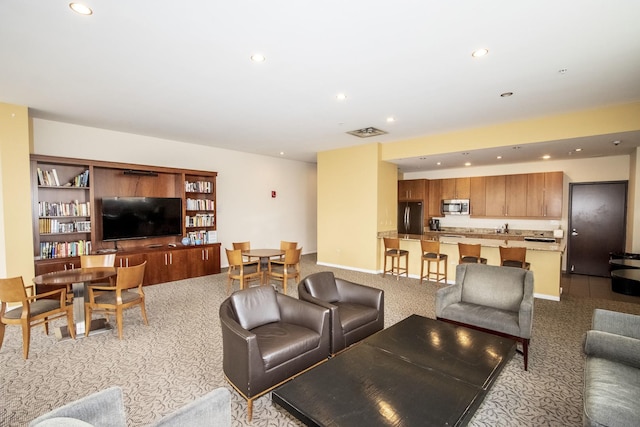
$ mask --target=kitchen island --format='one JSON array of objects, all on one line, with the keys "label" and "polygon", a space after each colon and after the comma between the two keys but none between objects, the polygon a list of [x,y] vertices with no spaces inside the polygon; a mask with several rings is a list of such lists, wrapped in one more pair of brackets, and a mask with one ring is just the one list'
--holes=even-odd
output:
[{"label": "kitchen island", "polygon": [[420,239],[438,239],[441,243],[441,253],[448,254],[448,275],[447,280],[450,284],[455,282],[455,273],[459,258],[458,243],[481,244],[481,256],[487,259],[487,263],[491,265],[500,265],[499,246],[526,247],[527,251],[526,261],[532,264],[530,268],[534,275],[534,297],[560,301],[560,294],[561,262],[565,247],[564,239],[559,242],[539,242],[525,241],[522,236],[503,234],[499,236],[475,237],[479,234],[464,235],[459,233],[451,234],[446,232],[428,233],[424,235],[407,235],[394,232],[379,233],[380,247],[379,266],[384,264],[384,245],[381,237],[399,237],[401,248],[409,251],[409,276],[418,278],[421,266],[421,252]]}]

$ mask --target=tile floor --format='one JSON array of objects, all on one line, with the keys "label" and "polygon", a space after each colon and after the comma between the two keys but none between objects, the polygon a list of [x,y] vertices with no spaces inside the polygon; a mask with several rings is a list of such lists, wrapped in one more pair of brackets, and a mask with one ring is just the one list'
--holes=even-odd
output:
[{"label": "tile floor", "polygon": [[632,296],[616,293],[611,290],[611,279],[607,277],[589,276],[583,275],[562,273],[561,280],[562,293],[574,296],[596,298],[636,303],[640,304],[640,296]]}]

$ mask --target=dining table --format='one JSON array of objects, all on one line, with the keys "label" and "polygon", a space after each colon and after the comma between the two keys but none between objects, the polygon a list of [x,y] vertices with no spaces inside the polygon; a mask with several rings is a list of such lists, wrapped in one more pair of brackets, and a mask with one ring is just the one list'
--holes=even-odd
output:
[{"label": "dining table", "polygon": [[265,280],[265,273],[268,269],[269,259],[273,257],[280,257],[284,255],[285,251],[281,249],[253,249],[249,250],[244,250],[241,252],[243,256],[246,256],[250,260],[253,258],[260,258],[260,268],[262,272],[261,279],[261,284],[263,284]]},{"label": "dining table", "polygon": [[[106,282],[117,275],[117,267],[94,267],[92,268],[82,268],[70,269],[47,273],[35,277],[33,280],[36,286],[43,285],[65,287],[71,286],[73,294],[73,310],[74,324],[77,337],[84,337],[86,328],[85,321],[85,305],[87,294],[87,286],[92,283],[97,282]],[[112,328],[105,319],[94,319],[91,323],[91,334],[104,332]],[[62,326],[56,330],[56,335],[59,340],[70,337],[67,326]]]}]

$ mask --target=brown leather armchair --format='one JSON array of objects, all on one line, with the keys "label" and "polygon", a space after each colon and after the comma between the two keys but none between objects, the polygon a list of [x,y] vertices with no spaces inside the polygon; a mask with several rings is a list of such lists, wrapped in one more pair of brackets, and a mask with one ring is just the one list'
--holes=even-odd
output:
[{"label": "brown leather armchair", "polygon": [[379,289],[354,283],[334,277],[333,272],[320,272],[309,275],[298,284],[298,293],[301,300],[307,301],[329,309],[331,314],[331,353],[335,354],[349,346],[384,328],[384,291]]},{"label": "brown leather armchair", "polygon": [[247,409],[249,421],[251,420],[253,400],[268,392],[277,385],[328,358],[330,354],[329,310],[325,308],[278,293],[270,286],[262,286],[238,291],[222,302],[219,312],[223,341],[223,370],[228,381],[248,402]]}]

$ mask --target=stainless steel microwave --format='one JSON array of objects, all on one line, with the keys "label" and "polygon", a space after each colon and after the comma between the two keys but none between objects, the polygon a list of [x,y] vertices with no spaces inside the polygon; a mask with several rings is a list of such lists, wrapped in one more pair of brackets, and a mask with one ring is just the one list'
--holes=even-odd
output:
[{"label": "stainless steel microwave", "polygon": [[443,215],[470,215],[470,206],[469,199],[452,199],[446,200],[442,200],[442,206],[441,211]]}]

